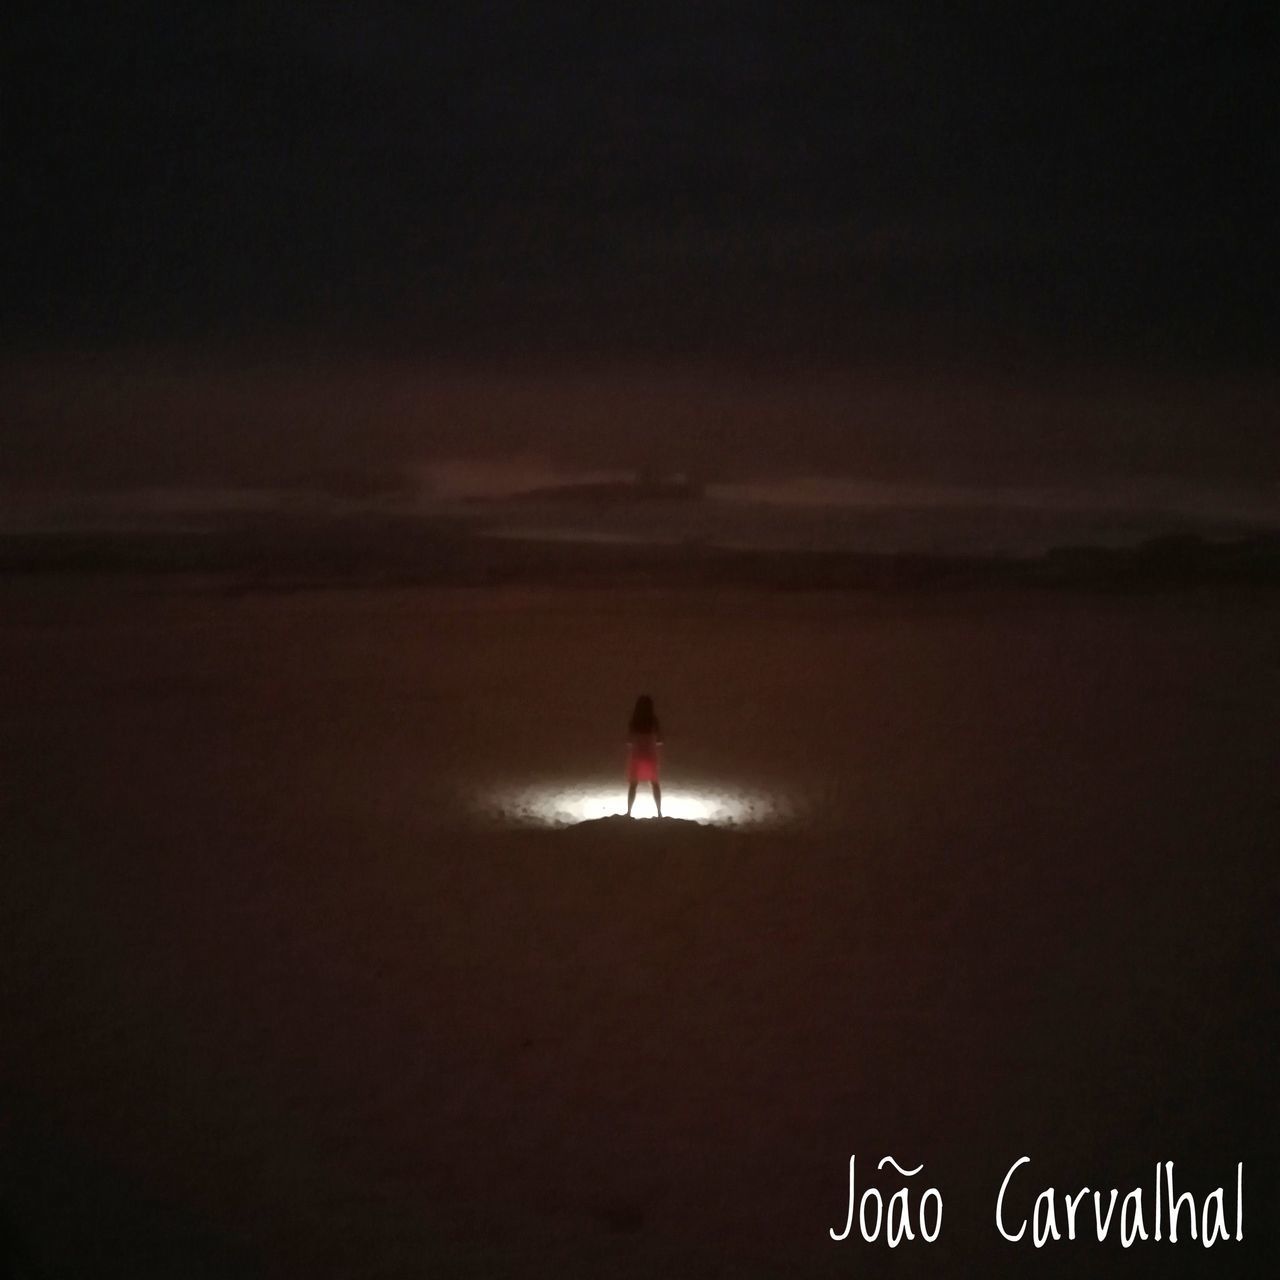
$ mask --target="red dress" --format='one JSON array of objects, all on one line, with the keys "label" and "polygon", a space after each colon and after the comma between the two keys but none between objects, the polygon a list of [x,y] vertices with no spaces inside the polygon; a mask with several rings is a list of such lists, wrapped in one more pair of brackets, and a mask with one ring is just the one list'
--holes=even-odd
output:
[{"label": "red dress", "polygon": [[659,774],[659,764],[658,751],[660,740],[655,732],[633,732],[630,736],[630,743],[627,776],[628,782],[657,782]]}]

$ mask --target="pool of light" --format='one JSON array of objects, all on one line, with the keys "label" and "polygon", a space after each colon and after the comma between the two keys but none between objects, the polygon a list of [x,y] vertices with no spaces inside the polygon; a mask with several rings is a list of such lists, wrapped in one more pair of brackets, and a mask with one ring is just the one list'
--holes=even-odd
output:
[{"label": "pool of light", "polygon": [[[626,784],[568,783],[537,783],[500,789],[488,797],[487,806],[505,820],[523,825],[558,826],[626,814]],[[776,797],[728,785],[663,785],[663,816],[719,826],[755,826],[775,823],[782,817],[784,807]],[[658,816],[647,783],[639,784],[632,817],[643,821]]]}]

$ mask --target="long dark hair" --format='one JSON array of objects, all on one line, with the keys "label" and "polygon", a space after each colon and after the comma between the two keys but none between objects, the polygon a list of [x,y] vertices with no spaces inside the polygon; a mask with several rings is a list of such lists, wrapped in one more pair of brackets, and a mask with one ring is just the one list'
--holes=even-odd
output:
[{"label": "long dark hair", "polygon": [[643,694],[638,697],[629,722],[629,731],[633,733],[650,733],[657,734],[659,730],[659,723],[655,712],[652,698],[648,694]]}]

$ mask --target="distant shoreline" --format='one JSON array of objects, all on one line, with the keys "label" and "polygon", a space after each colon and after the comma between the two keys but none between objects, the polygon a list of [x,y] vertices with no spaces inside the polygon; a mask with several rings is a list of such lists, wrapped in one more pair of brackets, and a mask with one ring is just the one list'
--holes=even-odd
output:
[{"label": "distant shoreline", "polygon": [[517,586],[667,588],[738,588],[787,591],[937,590],[987,588],[1048,588],[1138,592],[1218,585],[1263,588],[1280,587],[1280,533],[1267,532],[1218,541],[1189,533],[1153,538],[1130,547],[1066,546],[1027,556],[724,547],[696,542],[551,541],[538,537],[487,538],[459,530],[407,522],[387,521],[166,531],[21,533],[0,536],[0,575],[208,575],[244,589],[405,586],[462,587]]}]

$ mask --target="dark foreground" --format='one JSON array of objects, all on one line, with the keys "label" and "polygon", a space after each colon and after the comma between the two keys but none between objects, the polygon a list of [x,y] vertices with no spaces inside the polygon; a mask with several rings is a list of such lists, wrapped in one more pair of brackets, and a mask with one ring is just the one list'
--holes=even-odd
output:
[{"label": "dark foreground", "polygon": [[[0,1242],[12,1274],[86,1277],[1275,1275],[1276,762],[1280,757],[1280,601],[1252,594],[902,598],[470,591],[326,592],[241,597],[124,583],[27,580],[4,587],[0,915]],[[611,820],[555,831],[512,827],[497,801],[507,783],[615,778],[621,722],[641,686],[655,694],[667,725],[669,786],[697,777],[788,797],[785,821],[752,829]],[[1042,1189],[1151,1187],[1155,1162],[1174,1160],[1178,1185],[1201,1200],[1245,1166],[1244,1243],[1091,1241],[1010,1244],[995,1232],[995,1197],[1008,1166],[1028,1155],[1006,1203],[1016,1225]],[[942,1193],[946,1211],[937,1243],[840,1243],[853,1153],[863,1186]],[[924,1171],[912,1180],[874,1171],[883,1155]]]}]

